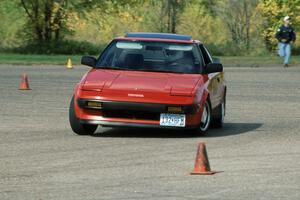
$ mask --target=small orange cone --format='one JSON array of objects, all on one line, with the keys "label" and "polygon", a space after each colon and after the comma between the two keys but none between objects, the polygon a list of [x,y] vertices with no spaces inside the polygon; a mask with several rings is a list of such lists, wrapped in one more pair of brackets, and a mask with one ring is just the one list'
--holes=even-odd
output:
[{"label": "small orange cone", "polygon": [[21,77],[21,80],[19,90],[31,90],[29,87],[28,78],[27,74],[23,73]]},{"label": "small orange cone", "polygon": [[195,164],[193,172],[191,172],[191,175],[211,175],[216,173],[218,172],[212,171],[211,171],[209,162],[206,149],[205,143],[199,143],[198,146],[197,156],[196,157]]},{"label": "small orange cone", "polygon": [[67,62],[67,69],[73,69],[72,62],[70,58],[69,58]]}]

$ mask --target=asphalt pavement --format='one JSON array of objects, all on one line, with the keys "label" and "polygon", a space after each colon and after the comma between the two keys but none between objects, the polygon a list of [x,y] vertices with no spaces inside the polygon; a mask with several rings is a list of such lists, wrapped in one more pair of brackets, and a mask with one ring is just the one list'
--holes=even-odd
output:
[{"label": "asphalt pavement", "polygon": [[[194,136],[182,131],[173,131],[153,129],[121,129],[99,128],[94,136],[80,136],[73,134],[69,126],[68,117],[69,102],[75,85],[89,68],[82,66],[76,66],[72,69],[67,69],[63,66],[26,66],[0,65],[0,200],[18,199],[27,200],[70,199],[74,200],[107,199],[214,199],[252,199],[287,199],[300,200],[300,66],[288,68],[276,67],[260,67],[256,68],[238,67],[225,67],[225,75],[228,87],[227,108],[224,129],[212,129],[204,136]],[[193,170],[198,142],[205,142],[211,167],[217,174],[210,176],[193,176],[188,174]],[[28,73],[31,91],[18,91],[20,77],[23,72]]]}]

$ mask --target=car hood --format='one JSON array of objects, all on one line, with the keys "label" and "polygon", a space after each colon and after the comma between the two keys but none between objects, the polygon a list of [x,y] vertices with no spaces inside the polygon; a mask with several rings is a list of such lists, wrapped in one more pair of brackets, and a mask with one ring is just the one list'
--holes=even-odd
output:
[{"label": "car hood", "polygon": [[136,94],[140,94],[146,92],[167,93],[171,95],[182,96],[192,96],[195,88],[198,82],[201,81],[203,82],[203,77],[198,74],[183,74],[167,73],[149,72],[127,71],[123,71],[96,69],[92,69],[87,75],[82,89],[86,90],[105,91],[117,91],[131,93]]}]

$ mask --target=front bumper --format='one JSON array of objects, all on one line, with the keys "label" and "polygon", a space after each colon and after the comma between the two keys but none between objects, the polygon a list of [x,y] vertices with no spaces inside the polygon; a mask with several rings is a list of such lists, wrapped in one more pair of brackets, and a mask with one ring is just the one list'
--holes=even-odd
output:
[{"label": "front bumper", "polygon": [[[82,99],[78,98],[75,104],[76,115],[80,120],[81,123],[88,124],[95,124],[104,126],[117,127],[134,127],[155,128],[159,128],[192,129],[197,127],[200,123],[202,110],[200,109],[199,105],[195,104],[189,105],[168,105],[162,104],[129,102],[103,101],[91,99]],[[185,114],[186,116],[186,127],[178,127],[160,126],[160,113]],[[96,102],[101,102],[101,107],[97,108],[93,108],[89,107],[87,102],[91,101]],[[181,112],[172,112],[168,111],[168,107],[175,107],[177,106],[182,107]]]},{"label": "front bumper", "polygon": [[186,129],[190,130],[195,129],[199,126],[193,125],[194,126],[178,127],[161,126],[158,124],[151,124],[141,123],[123,122],[114,122],[110,121],[92,120],[80,120],[80,123],[85,124],[96,125],[100,125],[104,127],[130,127],[147,128],[155,128],[172,129]]},{"label": "front bumper", "polygon": [[[121,110],[138,111],[147,112],[151,111],[153,113],[164,113],[169,112],[167,107],[173,107],[178,106],[182,107],[182,112],[179,113],[188,114],[192,114],[196,113],[198,109],[196,105],[167,105],[163,104],[145,103],[127,102],[123,102],[103,101],[96,100],[82,99],[78,99],[77,102],[79,107],[83,109],[90,109],[86,103],[90,101],[95,102],[101,102],[102,104],[101,110],[106,111],[116,110],[120,111]],[[96,108],[90,108],[93,109],[98,109]]]}]

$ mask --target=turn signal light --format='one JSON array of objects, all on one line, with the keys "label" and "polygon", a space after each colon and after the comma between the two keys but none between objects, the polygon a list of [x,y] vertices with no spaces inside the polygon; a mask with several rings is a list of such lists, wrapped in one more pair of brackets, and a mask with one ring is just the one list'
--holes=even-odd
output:
[{"label": "turn signal light", "polygon": [[178,106],[170,106],[172,107],[168,107],[167,111],[168,109],[168,112],[179,113],[183,113],[183,111],[182,107]]},{"label": "turn signal light", "polygon": [[87,102],[87,107],[91,108],[102,109],[102,102],[90,101]]}]

